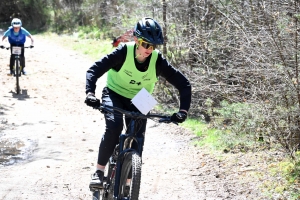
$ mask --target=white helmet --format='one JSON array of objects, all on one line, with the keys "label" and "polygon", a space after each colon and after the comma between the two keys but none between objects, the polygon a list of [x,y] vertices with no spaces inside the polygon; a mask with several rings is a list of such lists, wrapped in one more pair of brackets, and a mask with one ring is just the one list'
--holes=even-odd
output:
[{"label": "white helmet", "polygon": [[11,23],[11,26],[14,27],[21,27],[22,25],[22,23],[20,19],[16,18],[14,18]]}]

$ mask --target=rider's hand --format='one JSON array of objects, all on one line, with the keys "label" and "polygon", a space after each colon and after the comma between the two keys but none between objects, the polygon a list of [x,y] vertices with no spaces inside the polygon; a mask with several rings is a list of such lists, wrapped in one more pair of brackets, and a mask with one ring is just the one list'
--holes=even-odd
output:
[{"label": "rider's hand", "polygon": [[34,48],[34,45],[30,45],[29,48]]},{"label": "rider's hand", "polygon": [[181,123],[185,121],[187,117],[187,113],[183,111],[178,111],[180,112],[174,113],[171,117],[171,121],[179,123]]},{"label": "rider's hand", "polygon": [[0,45],[0,48],[4,49],[5,48],[4,45]]},{"label": "rider's hand", "polygon": [[95,107],[99,107],[100,105],[100,100],[96,98],[94,94],[88,94],[86,97],[85,102],[88,106]]}]

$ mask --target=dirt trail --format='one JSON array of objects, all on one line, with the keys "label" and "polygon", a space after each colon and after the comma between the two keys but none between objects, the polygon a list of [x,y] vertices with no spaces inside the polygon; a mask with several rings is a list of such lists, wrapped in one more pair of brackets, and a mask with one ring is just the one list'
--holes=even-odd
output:
[{"label": "dirt trail", "polygon": [[[0,199],[4,200],[19,199],[42,200],[83,199],[92,199],[88,187],[90,175],[94,170],[100,138],[104,130],[104,123],[102,115],[84,104],[85,92],[85,72],[93,61],[73,51],[65,49],[36,35],[35,49],[25,50],[28,76],[22,76],[20,81],[22,91],[20,95],[15,95],[15,78],[7,76],[9,52],[0,48],[0,75],[1,79],[0,96],[1,126],[0,139],[7,138],[11,139],[16,138],[26,142],[29,146],[24,147],[31,156],[25,160],[12,165],[0,166]],[[168,200],[177,199],[260,199],[257,184],[249,180],[238,177],[239,171],[234,171],[236,166],[240,166],[236,169],[247,172],[247,168],[253,171],[260,170],[241,160],[235,160],[230,165],[226,159],[212,158],[202,150],[195,148],[192,144],[193,135],[174,125],[156,124],[150,121],[148,126],[143,157],[142,180],[140,199]],[[99,95],[105,80],[100,80],[97,89]],[[243,177],[247,177],[246,173]]]}]

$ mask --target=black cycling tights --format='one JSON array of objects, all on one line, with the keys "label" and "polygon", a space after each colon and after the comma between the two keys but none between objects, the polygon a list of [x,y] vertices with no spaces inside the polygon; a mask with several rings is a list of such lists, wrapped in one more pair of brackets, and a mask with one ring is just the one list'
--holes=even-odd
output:
[{"label": "black cycling tights", "polygon": [[[117,115],[112,114],[108,113],[109,114],[105,114],[105,119],[106,125],[105,132],[101,140],[98,156],[98,164],[105,166],[113,152],[115,146],[119,141],[119,136],[123,129],[123,118]],[[130,111],[138,111],[136,107],[132,104],[131,99],[126,98],[120,95],[105,87],[102,92],[102,103],[106,103],[104,104],[117,107]],[[140,136],[145,133],[147,120],[144,119],[139,121],[139,124],[141,124],[141,127],[137,135]],[[128,124],[130,121],[130,119],[125,119],[125,123]]]}]

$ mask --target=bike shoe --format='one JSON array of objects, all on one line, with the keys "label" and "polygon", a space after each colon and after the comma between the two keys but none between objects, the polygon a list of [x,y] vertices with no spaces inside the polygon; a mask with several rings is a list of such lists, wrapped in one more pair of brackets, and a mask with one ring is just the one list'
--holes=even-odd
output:
[{"label": "bike shoe", "polygon": [[14,70],[10,70],[10,74],[7,75],[15,76],[15,71]]},{"label": "bike shoe", "polygon": [[104,172],[99,170],[98,170],[93,174],[91,176],[91,181],[89,187],[91,191],[94,188],[103,188],[103,182]]},{"label": "bike shoe", "polygon": [[23,75],[27,75],[27,73],[23,68],[22,73]]}]

